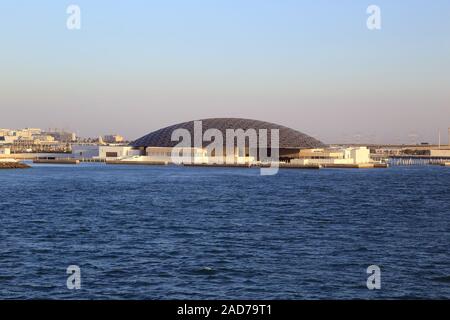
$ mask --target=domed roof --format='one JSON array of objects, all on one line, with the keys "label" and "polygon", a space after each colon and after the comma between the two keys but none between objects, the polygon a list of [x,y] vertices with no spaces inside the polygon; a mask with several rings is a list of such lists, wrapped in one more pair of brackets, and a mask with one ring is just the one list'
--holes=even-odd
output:
[{"label": "domed roof", "polygon": [[[245,131],[249,129],[255,129],[259,136],[259,129],[268,129],[268,137],[267,141],[270,147],[270,129],[279,129],[279,148],[286,148],[300,149],[311,148],[322,148],[326,146],[320,141],[310,136],[290,128],[284,126],[262,121],[237,118],[213,118],[201,120],[203,133],[209,129],[217,129],[221,131],[223,135],[225,145],[226,129],[234,129],[232,130],[242,129]],[[131,145],[135,147],[175,147],[180,142],[171,140],[172,132],[177,129],[187,129],[191,134],[193,147],[194,121],[190,121],[163,128],[148,134],[132,142]],[[204,147],[212,143],[207,141],[202,143]]]}]

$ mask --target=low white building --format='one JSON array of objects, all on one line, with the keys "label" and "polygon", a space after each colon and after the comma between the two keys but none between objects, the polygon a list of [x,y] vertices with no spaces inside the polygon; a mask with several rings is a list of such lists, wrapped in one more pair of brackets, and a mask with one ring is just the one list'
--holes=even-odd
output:
[{"label": "low white building", "polygon": [[169,163],[182,164],[182,163],[187,164],[208,164],[207,150],[200,148],[182,148],[160,147],[147,147],[146,150],[146,157],[145,157],[147,161],[160,161]]},{"label": "low white building", "polygon": [[234,153],[230,155],[222,156],[221,157],[209,155],[207,149],[201,148],[188,147],[184,148],[180,147],[176,148],[166,147],[146,147],[146,157],[141,158],[147,161],[160,161],[178,164],[247,164],[252,163],[255,161],[254,157],[246,156],[240,156],[236,148]]},{"label": "low white building", "polygon": [[113,146],[110,145],[106,146],[99,146],[99,158],[103,160],[115,160],[124,159],[128,157],[140,156],[142,152],[140,150],[130,146]]},{"label": "low white building", "polygon": [[11,144],[12,144],[17,140],[20,138],[17,136],[12,136],[6,135],[4,136],[0,136],[0,145]]},{"label": "low white building", "polygon": [[83,144],[72,144],[71,146],[72,152],[72,156],[73,158],[82,159],[87,159],[98,158],[99,156],[99,146],[97,145]]},{"label": "low white building", "polygon": [[445,158],[450,157],[450,149],[431,149],[430,152],[430,156],[433,157],[440,157]]},{"label": "low white building", "polygon": [[11,148],[0,148],[0,155],[9,155],[11,154],[10,149]]},{"label": "low white building", "polygon": [[372,163],[373,162],[370,157],[370,150],[366,147],[350,147],[352,148],[334,149],[308,149],[302,150],[299,154],[299,158],[291,160],[292,164],[302,165],[317,164],[325,164],[348,165],[355,165]]},{"label": "low white building", "polygon": [[352,164],[366,164],[372,162],[370,156],[370,151],[371,150],[366,147],[357,147],[353,148],[348,148],[344,149],[344,159],[350,159],[351,162],[352,160]]}]

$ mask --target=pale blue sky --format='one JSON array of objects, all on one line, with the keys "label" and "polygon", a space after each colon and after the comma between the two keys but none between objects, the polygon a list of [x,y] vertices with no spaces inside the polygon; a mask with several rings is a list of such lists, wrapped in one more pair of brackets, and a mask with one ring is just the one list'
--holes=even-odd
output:
[{"label": "pale blue sky", "polygon": [[[421,141],[436,141],[439,127],[446,142],[446,131],[450,124],[450,0],[418,1],[304,0],[186,0],[74,1],[45,0],[39,1],[1,0],[0,7],[0,127],[55,127],[75,130],[82,136],[117,133],[133,139],[158,128],[178,122],[209,117],[245,117],[280,123],[310,134],[327,142],[411,142],[415,133]],[[366,27],[366,8],[371,4],[380,5],[382,12],[382,31],[369,31]],[[66,27],[68,4],[79,4],[82,15],[82,30],[69,32]]]}]

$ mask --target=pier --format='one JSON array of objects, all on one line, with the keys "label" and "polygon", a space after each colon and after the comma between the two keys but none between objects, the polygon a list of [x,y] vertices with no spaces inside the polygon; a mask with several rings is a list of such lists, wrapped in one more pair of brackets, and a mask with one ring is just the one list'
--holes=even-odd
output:
[{"label": "pier", "polygon": [[423,156],[419,156],[411,155],[409,156],[391,156],[387,159],[387,163],[392,166],[417,166],[438,165],[444,165],[450,162],[450,157],[439,157]]},{"label": "pier", "polygon": [[77,160],[81,161],[79,162],[95,163],[106,163],[106,159],[94,158],[81,158]]},{"label": "pier", "polygon": [[279,168],[286,169],[317,169],[321,169],[323,166],[319,164],[310,164],[302,165],[294,164],[290,164],[286,163],[288,164],[280,164]]},{"label": "pier", "polygon": [[383,168],[388,168],[389,166],[388,164],[384,163],[362,163],[360,164],[323,164],[324,169],[325,168],[332,168],[351,169],[364,169]]},{"label": "pier", "polygon": [[110,161],[106,161],[106,164],[111,165],[154,165],[168,165],[168,162],[162,161],[132,161],[116,160],[112,160]]},{"label": "pier", "polygon": [[216,167],[223,168],[227,167],[234,168],[250,168],[253,166],[250,164],[208,164],[204,163],[198,164],[192,163],[190,164],[186,163],[181,164],[186,167],[212,167],[210,168]]},{"label": "pier", "polygon": [[47,158],[43,159],[39,158],[33,160],[33,163],[38,164],[73,164],[75,165],[80,163],[80,161],[75,159],[68,159],[70,158],[64,159],[57,159]]}]

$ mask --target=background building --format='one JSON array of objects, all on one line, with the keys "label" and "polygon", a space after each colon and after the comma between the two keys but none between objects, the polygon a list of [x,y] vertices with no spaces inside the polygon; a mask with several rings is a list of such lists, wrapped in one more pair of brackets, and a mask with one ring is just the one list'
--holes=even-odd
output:
[{"label": "background building", "polygon": [[10,155],[10,153],[11,153],[9,148],[0,147],[0,155]]},{"label": "background building", "polygon": [[52,131],[44,132],[45,135],[50,136],[51,136],[57,141],[65,143],[71,142],[75,142],[77,139],[77,137],[75,133],[63,131],[64,130],[54,130],[56,131]]},{"label": "background building", "polygon": [[123,143],[125,140],[123,136],[119,135],[105,135],[103,138],[103,142],[108,143]]}]

